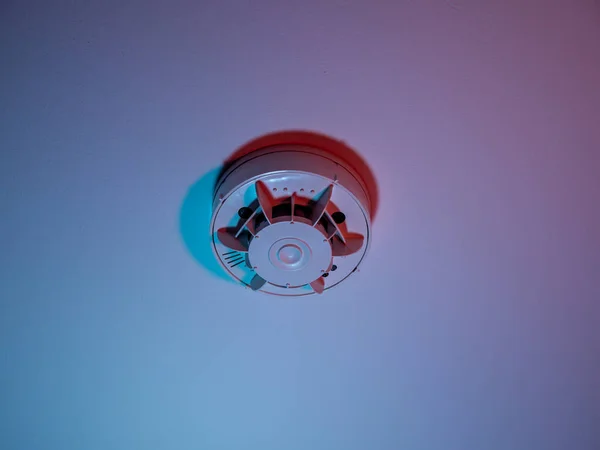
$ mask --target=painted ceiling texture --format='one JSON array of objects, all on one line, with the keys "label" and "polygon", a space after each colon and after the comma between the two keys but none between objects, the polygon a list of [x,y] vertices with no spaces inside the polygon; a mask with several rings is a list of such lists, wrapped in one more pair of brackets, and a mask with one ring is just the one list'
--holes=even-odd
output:
[{"label": "painted ceiling texture", "polygon": [[[600,5],[595,0],[433,0],[377,1],[355,0],[56,1],[10,0],[0,4],[0,449],[20,449],[409,450],[591,450],[600,448]],[[368,181],[378,200],[369,251],[358,272],[324,294],[287,299],[254,292],[230,280],[213,256],[209,229],[214,183],[224,164],[250,144],[283,133],[319,136],[349,149],[372,175]]]}]

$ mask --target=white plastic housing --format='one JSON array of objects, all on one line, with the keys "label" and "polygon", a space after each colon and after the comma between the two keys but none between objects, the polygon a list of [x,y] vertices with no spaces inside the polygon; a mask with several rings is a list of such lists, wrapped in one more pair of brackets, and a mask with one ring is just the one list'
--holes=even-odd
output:
[{"label": "white plastic housing", "polygon": [[[265,293],[286,296],[299,296],[322,292],[336,286],[356,270],[363,260],[369,247],[371,227],[371,205],[366,185],[357,173],[343,161],[328,153],[311,147],[278,145],[261,149],[239,159],[216,181],[211,227],[213,249],[218,260],[232,277],[248,287]],[[284,208],[293,212],[279,217],[269,216],[275,211]],[[338,224],[332,218],[345,215],[345,220]],[[312,213],[302,218],[301,208]]]}]

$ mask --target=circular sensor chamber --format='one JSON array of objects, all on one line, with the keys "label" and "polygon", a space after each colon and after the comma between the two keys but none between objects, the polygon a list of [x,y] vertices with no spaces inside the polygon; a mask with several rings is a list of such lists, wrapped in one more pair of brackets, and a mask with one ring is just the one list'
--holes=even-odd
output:
[{"label": "circular sensor chamber", "polygon": [[299,296],[323,293],[347,279],[361,264],[369,247],[371,228],[371,199],[363,178],[344,160],[319,148],[300,145],[275,145],[256,150],[234,161],[219,178],[215,186],[211,227],[213,249],[216,257],[231,277],[252,290],[280,296]]}]

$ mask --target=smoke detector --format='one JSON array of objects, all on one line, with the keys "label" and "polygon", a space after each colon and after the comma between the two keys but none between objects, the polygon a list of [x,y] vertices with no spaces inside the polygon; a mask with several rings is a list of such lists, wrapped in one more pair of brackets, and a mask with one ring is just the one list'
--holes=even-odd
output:
[{"label": "smoke detector", "polygon": [[371,203],[367,187],[358,173],[339,157],[320,149],[301,145],[276,145],[257,150],[235,161],[219,178],[216,183],[211,226],[213,250],[217,259],[231,277],[252,290],[280,296],[299,296],[323,293],[344,281],[359,267],[369,247],[371,228]]}]

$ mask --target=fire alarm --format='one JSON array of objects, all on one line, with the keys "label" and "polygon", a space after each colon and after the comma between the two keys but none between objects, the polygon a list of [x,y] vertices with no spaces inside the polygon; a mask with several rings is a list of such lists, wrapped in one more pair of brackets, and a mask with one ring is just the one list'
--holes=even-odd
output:
[{"label": "fire alarm", "polygon": [[319,294],[338,285],[356,271],[366,255],[369,246],[371,230],[371,201],[368,190],[359,173],[339,157],[321,149],[299,145],[276,145],[257,150],[236,160],[219,178],[215,186],[211,226],[213,250],[217,259],[231,277],[253,290],[275,295],[296,296]]}]

